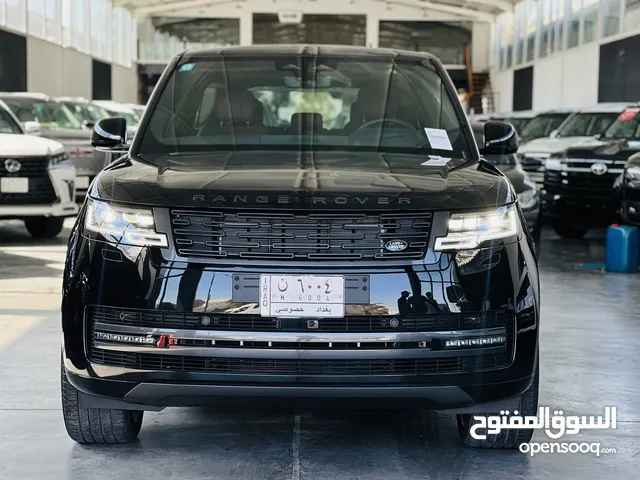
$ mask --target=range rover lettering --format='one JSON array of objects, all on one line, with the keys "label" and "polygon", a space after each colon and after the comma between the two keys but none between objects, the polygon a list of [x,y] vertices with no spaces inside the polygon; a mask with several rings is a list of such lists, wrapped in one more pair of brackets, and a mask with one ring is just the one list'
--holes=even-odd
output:
[{"label": "range rover lettering", "polygon": [[544,179],[543,212],[552,218],[555,231],[562,237],[571,238],[582,238],[591,227],[607,225],[619,219],[619,200],[614,191],[614,183],[623,171],[628,158],[640,150],[640,108],[636,107],[624,110],[607,130],[601,138],[569,148],[565,152],[553,155],[547,160]]},{"label": "range rover lettering", "polygon": [[[64,420],[69,436],[79,443],[121,443],[133,440],[140,430],[144,411],[183,405],[213,405],[217,409],[331,409],[434,410],[455,413],[461,440],[475,447],[515,448],[531,438],[532,430],[523,429],[477,439],[470,435],[479,415],[518,410],[525,415],[537,414],[539,283],[534,244],[513,186],[499,169],[482,159],[451,81],[439,61],[430,54],[392,50],[298,45],[294,46],[233,47],[181,54],[170,63],[156,87],[132,144],[125,144],[127,123],[121,117],[102,120],[95,126],[93,146],[127,153],[99,174],[93,183],[71,234],[63,281],[61,382]],[[487,155],[510,155],[517,150],[517,137],[512,125],[487,121],[481,151]]]}]

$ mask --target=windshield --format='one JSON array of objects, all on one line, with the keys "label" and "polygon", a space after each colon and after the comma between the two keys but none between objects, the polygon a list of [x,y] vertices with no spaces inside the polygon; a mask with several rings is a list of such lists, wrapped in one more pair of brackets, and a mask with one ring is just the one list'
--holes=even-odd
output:
[{"label": "windshield", "polygon": [[22,130],[11,115],[10,113],[0,106],[0,134],[23,134]]},{"label": "windshield", "polygon": [[109,117],[118,117],[126,119],[127,126],[137,126],[140,121],[140,117],[137,113],[106,108],[105,111]]},{"label": "windshield", "polygon": [[520,118],[507,118],[502,121],[504,121],[511,124],[516,130],[520,135],[524,127],[533,119],[529,118],[522,117]]},{"label": "windshield", "polygon": [[139,149],[140,154],[162,154],[200,151],[249,150],[326,150],[416,153],[432,153],[467,158],[471,157],[471,150],[443,80],[431,65],[414,61],[406,62],[391,59],[371,60],[360,57],[274,56],[273,57],[197,58],[181,65],[170,77],[157,104],[149,107],[152,111],[148,128],[144,132]]},{"label": "windshield", "polygon": [[32,121],[40,123],[41,127],[48,129],[82,129],[82,125],[69,109],[61,103],[44,101],[36,99],[24,98],[4,98],[3,100],[21,122]]},{"label": "windshield", "polygon": [[569,115],[569,113],[554,113],[552,114],[541,114],[533,118],[520,132],[522,137],[533,138],[538,138],[547,137],[563,123]]},{"label": "windshield", "polygon": [[614,139],[629,139],[631,138],[636,139],[640,138],[640,108],[634,108],[632,109],[628,109],[624,112],[620,114],[607,130],[604,135],[605,138]]},{"label": "windshield", "polygon": [[599,134],[603,134],[606,130],[618,116],[620,112],[610,112],[606,113],[579,113],[567,121],[558,132],[558,137],[566,137],[593,136]]},{"label": "windshield", "polygon": [[87,121],[85,122],[95,123],[100,120],[109,116],[105,110],[99,107],[90,104],[68,103],[64,104],[69,108],[76,118],[78,120],[81,122]]}]

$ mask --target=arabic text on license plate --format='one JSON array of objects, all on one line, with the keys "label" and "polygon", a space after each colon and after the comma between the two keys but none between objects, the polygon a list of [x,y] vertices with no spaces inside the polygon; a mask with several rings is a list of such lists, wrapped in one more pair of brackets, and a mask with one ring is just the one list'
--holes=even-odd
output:
[{"label": "arabic text on license plate", "polygon": [[344,317],[344,276],[265,275],[260,275],[260,303],[262,316],[289,317],[313,317],[317,318],[330,317]]},{"label": "arabic text on license plate", "polygon": [[76,188],[85,189],[89,187],[89,177],[87,176],[79,176],[77,177],[76,178]]},{"label": "arabic text on license plate", "polygon": [[0,179],[0,193],[29,193],[29,179],[25,177],[4,177]]}]

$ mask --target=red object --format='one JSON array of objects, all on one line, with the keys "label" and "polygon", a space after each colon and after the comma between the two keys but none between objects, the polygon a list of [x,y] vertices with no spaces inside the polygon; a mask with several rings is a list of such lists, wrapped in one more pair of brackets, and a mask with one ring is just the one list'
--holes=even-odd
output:
[{"label": "red object", "polygon": [[629,121],[633,119],[640,112],[640,108],[631,108],[633,109],[628,109],[624,111],[619,115],[618,119],[621,121]]},{"label": "red object", "polygon": [[611,226],[615,228],[619,227],[619,224],[615,223],[617,224],[612,224]]},{"label": "red object", "polygon": [[158,348],[165,348],[166,344],[166,336],[162,335],[159,339],[156,345],[157,345]]}]

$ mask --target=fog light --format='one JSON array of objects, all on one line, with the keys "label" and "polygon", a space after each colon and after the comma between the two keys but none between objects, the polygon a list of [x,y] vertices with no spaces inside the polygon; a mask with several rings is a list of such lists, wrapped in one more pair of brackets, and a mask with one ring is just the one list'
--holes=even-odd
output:
[{"label": "fog light", "polygon": [[502,345],[506,345],[506,338],[503,334],[498,336],[481,337],[473,338],[465,338],[461,339],[445,340],[445,348],[475,347],[480,347]]}]

